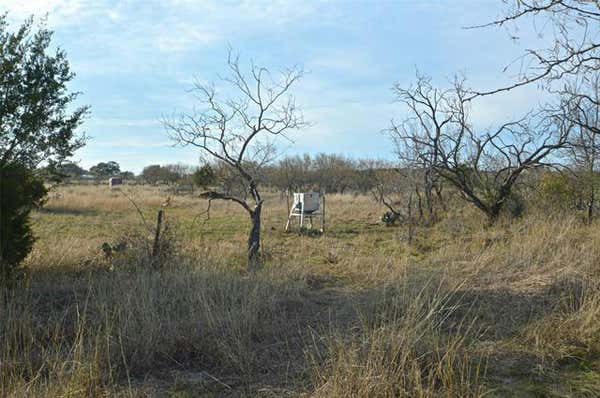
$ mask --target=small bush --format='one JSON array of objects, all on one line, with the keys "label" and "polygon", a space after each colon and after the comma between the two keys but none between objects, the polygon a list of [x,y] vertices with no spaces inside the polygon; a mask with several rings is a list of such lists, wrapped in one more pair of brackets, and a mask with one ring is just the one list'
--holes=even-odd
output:
[{"label": "small bush", "polygon": [[195,185],[202,188],[205,188],[216,183],[216,176],[212,168],[208,163],[202,167],[198,169],[192,174],[192,178]]},{"label": "small bush", "polygon": [[578,202],[580,199],[580,194],[573,179],[563,174],[557,173],[546,173],[541,179],[538,187],[538,191],[545,206],[543,207],[555,209],[559,208],[562,210],[567,210],[578,207]]},{"label": "small bush", "polygon": [[100,247],[109,269],[112,270],[118,269],[122,270],[145,269],[163,269],[177,263],[180,251],[180,240],[176,229],[170,224],[165,224],[159,236],[156,253],[153,256],[154,235],[145,231],[132,231],[126,235],[119,238],[113,242],[104,242]]},{"label": "small bush", "polygon": [[0,284],[4,284],[14,277],[15,271],[31,250],[35,239],[30,226],[29,217],[31,210],[42,205],[47,193],[42,181],[35,176],[31,171],[24,167],[16,164],[9,164],[0,168]]}]

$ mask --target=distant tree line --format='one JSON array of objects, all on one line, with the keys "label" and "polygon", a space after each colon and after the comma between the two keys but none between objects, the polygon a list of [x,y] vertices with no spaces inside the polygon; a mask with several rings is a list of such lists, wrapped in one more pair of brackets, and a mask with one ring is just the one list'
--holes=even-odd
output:
[{"label": "distant tree line", "polygon": [[[395,167],[392,161],[365,159],[354,159],[343,155],[320,153],[316,155],[305,154],[285,157],[278,161],[261,167],[253,165],[257,170],[257,178],[263,185],[282,192],[313,190],[332,193],[369,193],[376,184],[376,175],[379,171]],[[116,176],[139,183],[176,185],[177,184],[190,184],[200,187],[205,187],[218,185],[229,192],[241,188],[237,186],[244,183],[238,181],[227,165],[221,162],[208,163],[198,166],[182,164],[148,165],[137,175],[129,171],[121,171],[120,165],[116,161],[99,162],[87,170],[72,162],[65,162],[55,167],[54,171],[68,180],[80,180],[84,178],[100,180]]]},{"label": "distant tree line", "polygon": [[393,163],[379,160],[361,159],[353,159],[342,155],[321,153],[313,156],[307,154],[300,156],[289,156],[276,163],[266,166],[263,171],[264,183],[281,191],[300,191],[313,190],[332,193],[368,192],[375,186],[375,173],[379,170],[393,167]]}]

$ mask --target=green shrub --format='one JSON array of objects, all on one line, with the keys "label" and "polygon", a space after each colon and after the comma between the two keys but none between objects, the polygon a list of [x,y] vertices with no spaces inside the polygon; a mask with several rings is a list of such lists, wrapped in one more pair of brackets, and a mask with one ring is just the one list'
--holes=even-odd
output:
[{"label": "green shrub", "polygon": [[192,175],[192,178],[195,185],[202,188],[207,188],[207,187],[215,184],[217,179],[215,174],[212,168],[209,164],[207,164],[196,170]]},{"label": "green shrub", "polygon": [[578,203],[580,200],[581,194],[578,189],[573,178],[569,178],[569,176],[562,173],[554,173],[550,172],[544,174],[541,179],[538,186],[538,191],[545,207],[553,209],[559,208],[563,210],[566,210],[578,207]]},{"label": "green shrub", "polygon": [[29,253],[35,241],[29,221],[29,215],[33,208],[42,205],[47,193],[42,181],[33,174],[29,169],[17,164],[9,164],[0,168],[0,284],[6,283],[14,276],[14,272]]}]

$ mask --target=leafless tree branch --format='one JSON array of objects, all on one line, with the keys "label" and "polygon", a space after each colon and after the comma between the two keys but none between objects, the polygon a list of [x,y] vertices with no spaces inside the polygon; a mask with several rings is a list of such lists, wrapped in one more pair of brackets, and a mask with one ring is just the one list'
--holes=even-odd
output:
[{"label": "leafless tree branch", "polygon": [[[300,68],[287,69],[274,77],[267,68],[251,64],[247,74],[240,68],[239,57],[230,50],[227,59],[227,75],[221,77],[221,83],[239,94],[222,99],[213,85],[196,82],[191,90],[199,101],[200,109],[190,113],[186,113],[163,119],[163,124],[172,140],[178,145],[196,147],[204,154],[228,166],[239,178],[245,184],[248,195],[235,195],[230,192],[216,191],[207,191],[201,195],[210,200],[216,199],[232,201],[243,207],[249,214],[253,225],[249,240],[249,261],[254,261],[258,254],[260,234],[260,213],[263,201],[258,188],[259,183],[258,170],[274,158],[275,146],[266,138],[271,137],[286,137],[289,132],[300,129],[307,125],[290,92],[291,88],[304,75]],[[254,203],[247,202],[247,196],[251,198]]]},{"label": "leafless tree branch", "polygon": [[524,171],[550,164],[546,162],[555,151],[566,146],[571,124],[550,113],[529,114],[518,120],[505,123],[495,129],[479,132],[470,123],[469,110],[472,99],[468,97],[469,90],[462,76],[454,80],[450,89],[442,90],[433,87],[428,77],[418,75],[416,83],[407,89],[395,86],[398,101],[408,109],[410,116],[399,123],[394,122],[388,131],[397,145],[399,158],[405,165],[418,168],[439,178],[440,177],[454,185],[466,199],[486,214],[491,222],[495,222],[519,177]]},{"label": "leafless tree branch", "polygon": [[520,70],[518,81],[500,88],[483,91],[472,91],[469,98],[494,94],[509,91],[516,88],[534,83],[540,83],[549,85],[566,77],[572,77],[584,74],[589,74],[600,70],[600,0],[503,0],[507,5],[507,13],[499,19],[480,25],[468,27],[469,28],[501,27],[531,18],[534,20],[542,18],[545,22],[542,26],[549,26],[552,30],[554,38],[550,46],[544,49],[529,49],[521,58],[521,64],[526,67]]}]

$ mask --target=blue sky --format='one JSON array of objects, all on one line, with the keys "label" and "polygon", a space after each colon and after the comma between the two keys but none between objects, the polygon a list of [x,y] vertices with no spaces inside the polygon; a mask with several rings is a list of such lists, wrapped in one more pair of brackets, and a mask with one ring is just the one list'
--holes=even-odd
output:
[{"label": "blue sky", "polygon": [[[187,91],[194,80],[214,81],[224,66],[229,45],[240,54],[242,63],[252,60],[275,70],[290,65],[301,65],[307,73],[293,90],[297,103],[312,126],[292,135],[293,143],[281,148],[286,154],[326,152],[343,154],[354,157],[393,158],[391,143],[380,131],[389,126],[390,119],[402,117],[403,109],[393,102],[391,87],[396,82],[407,85],[413,80],[417,68],[442,86],[456,71],[466,73],[471,86],[484,89],[508,83],[517,71],[503,72],[503,68],[529,47],[539,47],[545,39],[524,25],[518,33],[522,38],[515,43],[503,29],[466,30],[462,27],[488,21],[502,15],[503,3],[499,0],[296,1],[286,0],[258,1],[169,0],[155,1],[55,0],[0,0],[0,8],[8,11],[11,20],[17,23],[30,14],[48,15],[48,26],[55,31],[55,42],[67,52],[76,76],[71,88],[83,92],[78,102],[91,105],[91,114],[82,128],[92,139],[75,157],[84,168],[109,159],[119,162],[123,169],[139,172],[146,165],[172,163],[198,164],[198,151],[192,148],[173,148],[160,122],[162,116],[191,109],[195,100]],[[473,115],[476,125],[485,127],[525,113],[544,98],[534,86],[484,99],[474,104]]]}]

